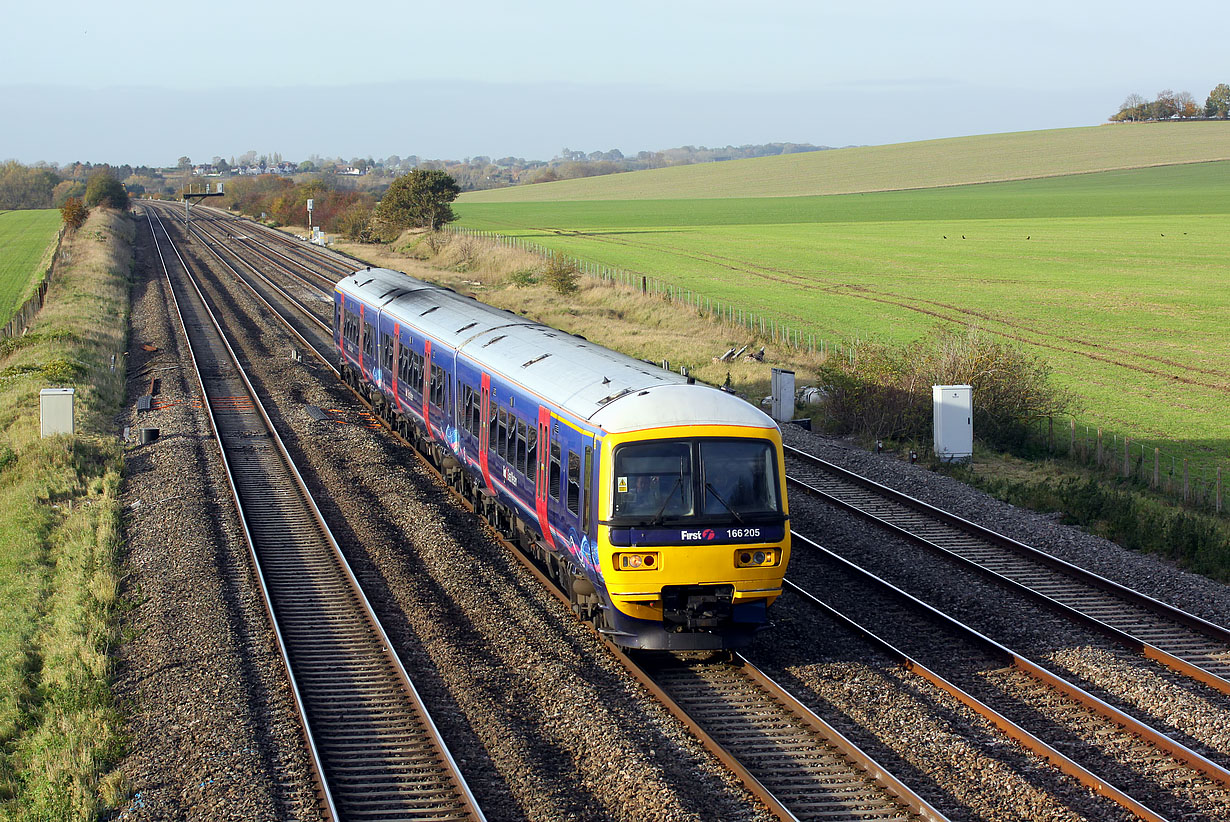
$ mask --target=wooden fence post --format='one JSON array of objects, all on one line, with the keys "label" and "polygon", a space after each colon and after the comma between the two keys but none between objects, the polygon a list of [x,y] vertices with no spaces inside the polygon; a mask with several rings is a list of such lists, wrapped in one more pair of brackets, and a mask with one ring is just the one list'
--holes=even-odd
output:
[{"label": "wooden fence post", "polygon": [[1103,447],[1102,430],[1099,426],[1097,430],[1096,439],[1096,465],[1101,468],[1103,464]]},{"label": "wooden fence post", "polygon": [[1074,459],[1076,455],[1075,424],[1075,419],[1073,416],[1070,420],[1070,444],[1069,457]]},{"label": "wooden fence post", "polygon": [[1185,457],[1183,461],[1183,501],[1187,504],[1190,500],[1190,491],[1189,474],[1188,461]]},{"label": "wooden fence post", "polygon": [[1130,438],[1125,436],[1124,445],[1123,476],[1125,479],[1130,477]]},{"label": "wooden fence post", "polygon": [[1220,514],[1222,510],[1222,469],[1219,465],[1217,469],[1216,482],[1216,498],[1215,509],[1217,514]]},{"label": "wooden fence post", "polygon": [[1155,458],[1153,474],[1152,487],[1155,489],[1159,488],[1160,484],[1160,449],[1155,446],[1154,453]]}]

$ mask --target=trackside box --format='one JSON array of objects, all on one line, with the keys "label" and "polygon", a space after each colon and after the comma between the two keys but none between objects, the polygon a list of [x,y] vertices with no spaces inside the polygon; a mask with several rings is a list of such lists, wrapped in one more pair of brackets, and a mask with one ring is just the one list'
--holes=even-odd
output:
[{"label": "trackside box", "polygon": [[972,458],[972,387],[968,385],[934,385],[933,390],[933,422],[935,455],[942,461],[964,461]]},{"label": "trackside box", "polygon": [[41,438],[63,434],[73,435],[75,431],[74,416],[74,388],[47,388],[40,391],[40,418]]}]

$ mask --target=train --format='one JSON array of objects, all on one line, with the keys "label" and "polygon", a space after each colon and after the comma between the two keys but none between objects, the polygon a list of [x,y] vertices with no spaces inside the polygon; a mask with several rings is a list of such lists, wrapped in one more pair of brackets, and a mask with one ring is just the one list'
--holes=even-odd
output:
[{"label": "train", "polygon": [[341,279],[334,289],[333,331],[343,380],[370,402],[374,412],[418,448],[489,523],[526,553],[566,591],[574,611],[620,647],[643,650],[704,651],[742,648],[769,625],[769,607],[780,594],[790,554],[785,468],[779,427],[766,413],[731,393],[595,344],[587,340],[391,269],[367,268]]}]

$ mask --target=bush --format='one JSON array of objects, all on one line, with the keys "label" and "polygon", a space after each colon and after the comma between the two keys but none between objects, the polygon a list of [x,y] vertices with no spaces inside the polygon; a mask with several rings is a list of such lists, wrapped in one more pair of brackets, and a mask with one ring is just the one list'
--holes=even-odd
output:
[{"label": "bush", "polygon": [[1132,550],[1157,554],[1178,562],[1182,567],[1220,581],[1230,581],[1230,530],[1222,520],[1195,512],[1176,508],[1142,494],[1106,486],[1094,478],[1084,479],[1073,478],[1021,481],[982,479],[972,474],[967,479],[1000,499],[1035,510],[1062,512],[1065,524],[1076,525]]},{"label": "bush", "polygon": [[62,219],[65,224],[74,229],[80,228],[84,223],[89,213],[88,209],[84,205],[80,200],[75,197],[69,197],[61,209]]},{"label": "bush", "polygon": [[878,439],[930,440],[932,422],[932,384],[968,384],[973,386],[974,427],[982,441],[1011,450],[1023,450],[1031,441],[1031,420],[1071,413],[1076,402],[1071,394],[1050,383],[1050,366],[1043,360],[973,328],[940,327],[933,335],[903,347],[867,344],[859,347],[852,358],[833,359],[821,366],[820,382],[828,397],[826,427],[836,433],[861,435]]},{"label": "bush", "polygon": [[534,285],[538,281],[534,271],[529,269],[518,269],[509,276],[509,281],[515,286],[519,288],[524,288]]},{"label": "bush", "polygon": [[101,170],[94,173],[87,184],[85,194],[85,205],[92,207],[100,205],[118,210],[128,209],[129,201],[127,192],[123,185],[113,177],[106,170]]},{"label": "bush", "polygon": [[559,294],[572,294],[579,290],[579,271],[575,262],[569,258],[557,254],[549,258],[543,272],[541,281]]}]

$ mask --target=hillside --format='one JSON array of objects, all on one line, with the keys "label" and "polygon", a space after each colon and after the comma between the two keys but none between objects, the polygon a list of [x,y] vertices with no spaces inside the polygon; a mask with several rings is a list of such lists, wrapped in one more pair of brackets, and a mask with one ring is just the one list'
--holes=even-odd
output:
[{"label": "hillside", "polygon": [[1078,174],[1101,171],[1230,159],[1230,120],[1164,123],[1127,123],[1079,128],[986,135],[847,149],[678,167],[468,193],[458,202],[473,203],[750,197],[792,197],[923,188]]}]

